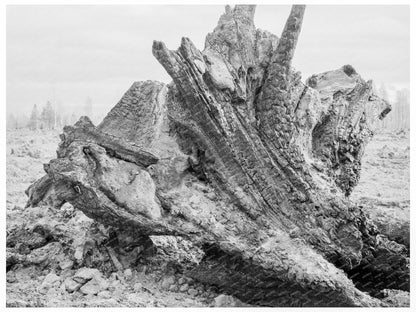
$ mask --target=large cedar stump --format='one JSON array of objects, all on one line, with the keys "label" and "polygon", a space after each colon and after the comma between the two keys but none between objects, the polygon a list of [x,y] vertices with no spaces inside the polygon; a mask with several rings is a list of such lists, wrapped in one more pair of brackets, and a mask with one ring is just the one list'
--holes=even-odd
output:
[{"label": "large cedar stump", "polygon": [[153,54],[174,80],[169,86],[155,81],[136,82],[96,128],[85,116],[73,126],[64,128],[56,158],[45,166],[46,175],[28,189],[29,205],[35,205],[51,196],[58,205],[68,202],[99,222],[122,230],[133,238],[141,239],[150,235],[173,235],[183,237],[203,250],[206,255],[199,264],[187,269],[188,274],[205,282],[221,286],[224,290],[250,303],[274,306],[377,306],[383,303],[365,292],[375,295],[384,288],[409,289],[409,272],[402,246],[387,240],[348,197],[359,179],[361,158],[366,144],[374,132],[376,123],[390,111],[390,104],[373,94],[371,81],[367,82],[349,64],[336,70],[312,76],[303,83],[300,74],[290,67],[301,28],[305,6],[293,6],[281,37],[255,28],[253,20],[255,7],[242,5],[226,9],[213,32],[207,35],[204,51],[199,51],[188,38],[183,38],[179,50],[171,51],[161,42],[153,42]]}]

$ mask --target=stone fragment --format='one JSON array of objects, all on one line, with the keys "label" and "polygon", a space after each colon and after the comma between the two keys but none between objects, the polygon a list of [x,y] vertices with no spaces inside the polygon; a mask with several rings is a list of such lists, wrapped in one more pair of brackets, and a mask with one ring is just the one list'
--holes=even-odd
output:
[{"label": "stone fragment", "polygon": [[175,280],[173,276],[167,276],[169,277],[165,277],[162,281],[161,285],[162,289],[167,290],[169,290],[170,286],[175,283]]},{"label": "stone fragment", "polygon": [[138,292],[142,290],[143,285],[139,282],[135,283],[133,286],[133,290],[136,292]]},{"label": "stone fragment", "polygon": [[232,296],[221,294],[214,299],[214,303],[215,307],[244,307],[249,305],[245,304],[238,299]]},{"label": "stone fragment", "polygon": [[99,284],[96,279],[93,279],[89,281],[78,290],[85,295],[95,295],[99,293],[102,290]]},{"label": "stone fragment", "polygon": [[104,299],[108,299],[111,298],[111,293],[107,290],[105,290],[100,292],[96,295],[99,297]]},{"label": "stone fragment", "polygon": [[196,289],[192,288],[188,289],[188,294],[194,297],[198,295],[198,291]]},{"label": "stone fragment", "polygon": [[83,250],[82,246],[78,246],[75,250],[74,254],[74,258],[76,259],[78,263],[81,263],[83,259]]},{"label": "stone fragment", "polygon": [[73,267],[74,263],[72,260],[68,259],[66,260],[64,260],[59,263],[59,267],[63,270],[71,269]]},{"label": "stone fragment", "polygon": [[181,285],[185,284],[186,283],[186,279],[183,277],[182,277],[178,279],[178,284]]},{"label": "stone fragment", "polygon": [[95,276],[101,276],[101,273],[96,269],[91,268],[87,268],[83,267],[84,268],[80,268],[75,274],[73,278],[76,282],[83,284],[87,282],[93,278]]},{"label": "stone fragment", "polygon": [[65,288],[67,292],[71,293],[78,290],[78,289],[83,285],[75,281],[70,277],[69,277],[67,278],[66,278],[63,284],[65,285]]},{"label": "stone fragment", "polygon": [[120,280],[116,279],[117,280],[113,280],[111,283],[111,287],[118,288],[121,284]]},{"label": "stone fragment", "polygon": [[61,278],[54,273],[49,273],[45,278],[39,288],[39,292],[46,294],[49,289],[57,285],[59,285],[60,279]]},{"label": "stone fragment", "polygon": [[130,269],[126,269],[124,272],[124,276],[126,280],[130,280],[133,276],[132,270]]},{"label": "stone fragment", "polygon": [[185,284],[181,285],[181,286],[179,290],[181,291],[179,292],[187,292],[189,288],[189,285],[188,284]]},{"label": "stone fragment", "polygon": [[6,274],[6,279],[7,283],[15,283],[16,281],[16,276],[14,272],[12,271],[8,271]]}]

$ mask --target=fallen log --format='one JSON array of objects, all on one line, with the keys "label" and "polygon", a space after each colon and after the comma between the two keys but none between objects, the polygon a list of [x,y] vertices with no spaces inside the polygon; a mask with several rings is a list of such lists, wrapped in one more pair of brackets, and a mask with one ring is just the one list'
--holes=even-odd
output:
[{"label": "fallen log", "polygon": [[152,81],[136,82],[96,128],[87,117],[83,117],[73,126],[65,127],[56,158],[44,167],[47,175],[28,189],[29,205],[36,205],[52,193],[59,203],[68,202],[88,216],[102,223],[119,229],[138,240],[150,235],[175,235],[188,240],[203,250],[205,255],[200,264],[188,269],[188,274],[204,282],[219,285],[226,291],[249,303],[272,306],[377,306],[386,304],[365,292],[376,296],[384,288],[409,290],[409,269],[402,247],[382,237],[359,207],[349,200],[348,196],[359,180],[361,158],[366,144],[373,134],[376,122],[390,112],[390,105],[373,93],[371,81],[364,81],[351,65],[310,77],[304,84],[300,75],[290,66],[300,33],[305,6],[293,6],[281,37],[256,29],[253,21],[255,6],[241,5],[226,9],[213,32],[207,35],[204,51],[199,51],[188,38],[183,38],[179,50],[171,51],[161,42],[153,42],[153,54],[174,80],[168,85]]}]

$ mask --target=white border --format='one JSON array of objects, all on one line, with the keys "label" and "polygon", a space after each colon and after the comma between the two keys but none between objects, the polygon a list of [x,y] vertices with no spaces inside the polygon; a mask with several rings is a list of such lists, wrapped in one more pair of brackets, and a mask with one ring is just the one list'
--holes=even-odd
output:
[{"label": "white border", "polygon": [[[240,0],[227,0],[195,1],[187,0],[177,1],[155,0],[149,1],[127,0],[117,1],[112,0],[90,1],[82,1],[78,0],[66,1],[57,0],[53,1],[43,1],[29,0],[21,1],[17,0],[13,1],[1,1],[0,12],[0,24],[2,29],[0,34],[1,60],[1,65],[2,73],[0,83],[2,89],[1,98],[0,113],[1,119],[0,123],[1,131],[0,141],[1,149],[1,165],[0,172],[2,179],[1,181],[0,206],[3,212],[3,216],[0,221],[2,250],[4,253],[1,257],[0,267],[4,268],[1,272],[1,286],[2,296],[0,296],[0,309],[6,306],[6,278],[5,274],[6,262],[5,264],[6,210],[5,206],[6,200],[6,5],[93,5],[110,5],[156,4],[160,5],[165,4],[187,4],[191,5],[206,4],[272,4],[279,5],[299,3],[312,5],[316,4],[327,5],[410,5],[410,17],[410,101],[411,105],[410,110],[410,119],[411,123],[416,120],[415,73],[416,69],[415,58],[416,53],[415,44],[415,17],[416,4],[412,1],[397,0],[395,1],[356,0],[344,1],[321,1],[305,0],[297,2],[295,1],[272,1],[258,0],[254,1]],[[415,165],[413,160],[416,155],[415,134],[414,126],[411,124],[410,139],[410,145],[411,149],[410,154],[411,159],[410,168],[410,191],[411,195],[410,202],[411,236],[411,253],[414,254],[415,248],[414,240],[416,236],[414,222],[416,215],[414,205],[416,193],[412,192],[415,188]],[[221,308],[222,311],[231,311],[244,310],[248,311],[255,310],[267,311],[282,310],[301,311],[305,309],[312,311],[321,311],[323,308],[251,308],[247,309],[239,308]],[[411,303],[411,307],[415,309],[415,295],[416,291],[415,286],[415,262],[412,255],[411,264]],[[28,311],[35,310],[35,308],[13,308],[13,311]],[[212,308],[190,308],[186,310],[211,311]],[[338,311],[352,308],[329,308],[324,311]],[[386,311],[386,308],[372,308],[371,311]],[[125,310],[128,308],[104,308],[107,310]],[[388,310],[401,310],[408,311],[408,308],[392,308]],[[145,308],[149,311],[160,311],[160,308]],[[182,311],[184,308],[168,308],[172,311]],[[95,308],[83,308],[83,311],[91,311],[96,310]],[[59,310],[68,311],[73,310],[73,308],[59,308]],[[36,311],[46,311],[48,308],[36,308]],[[362,311],[367,308],[358,308]]]}]

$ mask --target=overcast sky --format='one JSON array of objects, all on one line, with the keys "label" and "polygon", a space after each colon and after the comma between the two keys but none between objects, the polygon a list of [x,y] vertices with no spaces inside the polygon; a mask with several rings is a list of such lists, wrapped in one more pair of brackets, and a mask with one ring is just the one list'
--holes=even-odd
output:
[{"label": "overcast sky", "polygon": [[[150,79],[169,82],[170,78],[151,54],[152,40],[163,40],[171,50],[178,47],[182,36],[188,37],[202,50],[205,35],[213,30],[219,17],[224,11],[224,7],[214,5],[174,6],[7,6],[7,113],[29,113],[34,103],[43,106],[46,101],[54,97],[70,108],[84,104],[87,96],[91,97],[95,110],[105,113],[114,106],[134,81]],[[301,34],[293,63],[294,67],[302,72],[303,80],[312,74],[338,68],[345,64],[352,64],[364,78],[401,87],[409,87],[409,6],[307,6]],[[279,37],[291,7],[259,5],[256,10],[255,23],[258,28],[269,30]]]}]

